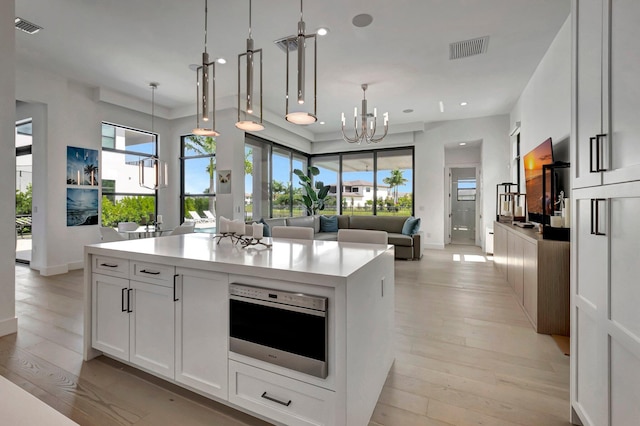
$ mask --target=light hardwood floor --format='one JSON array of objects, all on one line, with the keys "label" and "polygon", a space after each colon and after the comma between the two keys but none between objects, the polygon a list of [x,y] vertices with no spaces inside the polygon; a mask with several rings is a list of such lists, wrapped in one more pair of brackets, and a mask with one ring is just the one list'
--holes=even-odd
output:
[{"label": "light hardwood floor", "polygon": [[[396,359],[371,420],[370,426],[455,425],[518,425],[541,426],[569,425],[569,358],[563,355],[549,336],[536,334],[515,299],[508,285],[477,247],[451,246],[444,250],[427,250],[422,261],[396,261]],[[16,309],[19,320],[19,334],[0,338],[0,374],[82,425],[261,425],[265,423],[104,357],[82,363],[82,270],[45,278],[26,267],[16,265]]]}]

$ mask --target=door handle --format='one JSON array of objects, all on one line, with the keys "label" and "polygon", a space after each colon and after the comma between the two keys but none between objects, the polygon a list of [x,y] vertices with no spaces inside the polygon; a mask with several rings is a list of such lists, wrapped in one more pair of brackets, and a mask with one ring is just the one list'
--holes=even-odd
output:
[{"label": "door handle", "polygon": [[131,294],[133,290],[134,289],[128,289],[127,292],[127,312],[130,313],[134,311],[131,308]]},{"label": "door handle", "polygon": [[590,234],[598,236],[604,236],[607,234],[600,231],[599,227],[600,217],[600,202],[606,202],[606,199],[591,199],[591,225]]},{"label": "door handle", "polygon": [[173,278],[173,301],[175,302],[180,300],[180,299],[176,297],[176,290],[177,282],[176,284],[177,278],[180,275],[176,274],[175,274]]},{"label": "door handle", "polygon": [[127,292],[127,288],[123,288],[121,294],[121,304],[122,312],[127,312],[127,308],[125,308],[125,292]]},{"label": "door handle", "polygon": [[596,138],[596,144],[597,152],[596,150],[597,156],[596,155],[597,161],[597,171],[599,172],[608,170],[603,164],[604,155],[603,154],[604,150],[604,146],[603,141],[606,136],[607,138],[607,134],[597,134],[595,138]]}]

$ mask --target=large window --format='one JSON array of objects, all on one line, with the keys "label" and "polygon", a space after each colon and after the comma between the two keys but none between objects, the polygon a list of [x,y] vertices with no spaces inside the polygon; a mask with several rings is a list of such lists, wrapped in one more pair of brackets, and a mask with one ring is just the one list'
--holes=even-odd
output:
[{"label": "large window", "polygon": [[156,191],[141,187],[139,183],[139,161],[157,154],[157,134],[128,128],[110,123],[102,123],[102,162],[100,171],[102,186],[102,210],[101,221],[103,226],[117,226],[117,222],[131,221],[143,224],[155,220],[156,206]]},{"label": "large window", "polygon": [[413,214],[413,170],[414,152],[413,148],[388,149],[350,153],[312,156],[311,160],[312,164],[320,169],[320,173],[315,180],[330,186],[329,199],[324,214],[330,214],[337,213],[351,215],[400,215],[404,216]]},{"label": "large window", "polygon": [[[198,218],[205,218],[216,215],[216,154],[216,140],[211,137],[189,135],[182,138],[181,171],[181,214],[184,221],[192,221]],[[209,224],[208,228],[213,232],[215,231],[215,223],[212,219],[200,221],[200,223]],[[201,227],[208,227],[197,225]]]},{"label": "large window", "polygon": [[302,216],[307,214],[302,200],[302,188],[297,177],[293,172],[296,168],[307,173],[308,158],[305,154],[253,136],[247,135],[245,143],[245,174],[245,220],[257,220],[263,217],[279,217]]}]

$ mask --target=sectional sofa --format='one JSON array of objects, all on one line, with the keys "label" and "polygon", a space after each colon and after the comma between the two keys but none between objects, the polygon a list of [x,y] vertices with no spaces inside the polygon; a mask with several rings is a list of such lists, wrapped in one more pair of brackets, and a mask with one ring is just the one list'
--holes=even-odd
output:
[{"label": "sectional sofa", "polygon": [[[406,235],[401,232],[408,216],[359,216],[337,215],[338,229],[361,229],[386,231],[388,233],[389,243],[395,245],[395,257],[398,259],[416,260],[421,258],[423,254],[421,241],[423,233],[420,231],[412,235]],[[282,218],[264,219],[264,222],[271,227],[276,226],[292,226],[309,227],[314,229],[314,239],[321,240],[337,240],[337,232],[322,232],[321,227],[321,220],[319,215],[316,216],[307,216]]]}]

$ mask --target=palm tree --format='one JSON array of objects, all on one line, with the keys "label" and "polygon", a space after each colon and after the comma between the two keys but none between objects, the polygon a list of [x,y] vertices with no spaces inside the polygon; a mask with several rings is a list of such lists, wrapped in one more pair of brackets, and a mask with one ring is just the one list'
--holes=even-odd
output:
[{"label": "palm tree", "polygon": [[393,195],[394,205],[397,205],[398,201],[398,187],[408,182],[408,179],[403,177],[403,173],[400,169],[395,169],[391,171],[391,175],[383,179],[383,182],[388,185],[393,191]]},{"label": "palm tree", "polygon": [[[98,170],[98,166],[94,164],[89,164],[84,167],[84,173],[89,179],[91,185],[97,185],[96,180],[97,182]],[[78,184],[82,184],[82,182],[78,182]]]}]

